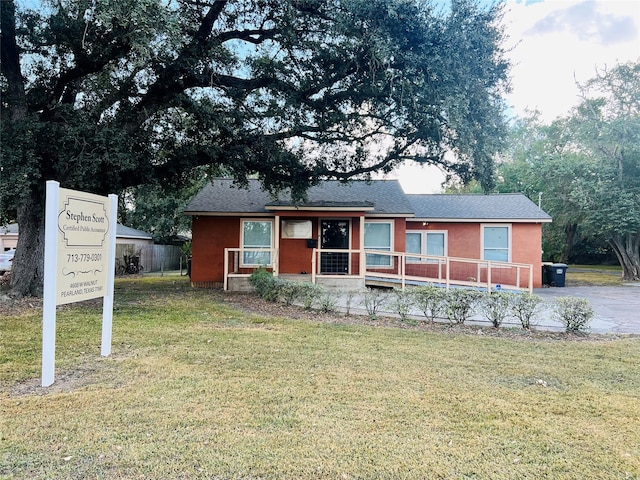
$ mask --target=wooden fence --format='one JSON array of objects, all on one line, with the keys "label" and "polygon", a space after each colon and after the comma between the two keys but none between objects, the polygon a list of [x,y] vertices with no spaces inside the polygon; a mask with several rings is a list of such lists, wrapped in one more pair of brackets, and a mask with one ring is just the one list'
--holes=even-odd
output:
[{"label": "wooden fence", "polygon": [[142,268],[142,272],[152,272],[174,270],[180,269],[180,262],[181,252],[180,247],[169,245],[145,245],[123,244],[116,244],[116,273],[123,273],[118,269],[122,269],[125,263],[125,257],[138,257],[138,263]]}]

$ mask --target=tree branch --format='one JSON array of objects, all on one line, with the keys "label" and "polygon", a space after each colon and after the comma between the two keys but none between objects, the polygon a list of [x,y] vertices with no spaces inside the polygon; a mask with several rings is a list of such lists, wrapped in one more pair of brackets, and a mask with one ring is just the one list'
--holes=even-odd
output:
[{"label": "tree branch", "polygon": [[13,0],[0,1],[0,68],[8,83],[8,94],[6,100],[9,105],[10,117],[11,121],[17,121],[25,118],[27,111],[27,104],[25,92],[25,84],[20,65],[20,54],[16,39],[15,5]]}]

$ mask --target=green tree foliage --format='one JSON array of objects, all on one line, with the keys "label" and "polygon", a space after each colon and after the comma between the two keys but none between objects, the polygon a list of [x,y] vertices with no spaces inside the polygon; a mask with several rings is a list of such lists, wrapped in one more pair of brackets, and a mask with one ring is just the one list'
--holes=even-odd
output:
[{"label": "green tree foliage", "polygon": [[551,261],[567,262],[572,248],[582,237],[583,212],[573,200],[572,195],[576,180],[588,173],[589,168],[583,155],[575,149],[571,137],[571,132],[565,119],[558,119],[549,125],[543,124],[539,118],[539,112],[531,112],[526,116],[517,120],[510,129],[508,144],[504,159],[498,166],[499,182],[496,190],[503,192],[521,192],[542,206],[553,218],[553,223],[543,225],[543,259]]},{"label": "green tree foliage", "polygon": [[[301,197],[306,188],[325,178],[348,179],[390,169],[406,159],[441,165],[466,179],[476,177],[491,185],[492,153],[498,147],[502,129],[502,95],[506,88],[507,63],[501,46],[500,7],[483,8],[471,0],[453,0],[450,9],[435,10],[428,2],[400,0],[121,0],[117,1],[63,0],[34,2],[7,0],[0,2],[2,118],[2,218],[17,218],[21,234],[14,266],[13,289],[15,294],[39,293],[42,281],[44,181],[55,178],[65,187],[105,194],[143,185],[178,185],[196,167],[224,168],[242,184],[249,175],[257,175],[271,191],[288,188]],[[445,150],[457,153],[455,163],[444,158]]]},{"label": "green tree foliage", "polygon": [[184,208],[188,202],[204,185],[209,177],[200,169],[194,169],[198,173],[191,181],[182,183],[178,186],[154,184],[149,183],[127,188],[119,195],[119,217],[122,224],[151,233],[156,243],[167,244],[175,241],[179,235],[189,231],[191,227],[191,218],[183,214]]},{"label": "green tree foliage", "polygon": [[590,170],[589,174],[581,177],[572,193],[572,199],[583,211],[585,228],[610,244],[623,268],[623,279],[640,281],[640,62],[619,65],[612,69],[599,72],[597,76],[582,86],[583,100],[571,118],[572,128],[575,132],[576,147],[584,150]]},{"label": "green tree foliage", "polygon": [[554,217],[553,225],[544,229],[545,250],[558,260],[567,261],[571,247],[578,241],[587,239],[611,246],[623,268],[623,277],[627,280],[640,280],[640,63],[629,63],[599,72],[597,76],[581,86],[582,100],[567,118],[558,119],[549,125],[542,124],[535,115],[517,123],[512,134],[507,159],[499,166],[500,190],[523,192],[535,200],[538,192],[544,192],[544,209]]}]

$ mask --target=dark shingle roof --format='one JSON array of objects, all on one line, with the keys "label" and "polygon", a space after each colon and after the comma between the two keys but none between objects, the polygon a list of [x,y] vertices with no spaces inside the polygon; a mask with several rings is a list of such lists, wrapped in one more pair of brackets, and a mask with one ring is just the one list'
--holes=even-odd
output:
[{"label": "dark shingle roof", "polygon": [[[373,180],[369,182],[361,181],[354,181],[345,184],[337,181],[326,181],[308,190],[306,201],[297,206],[301,208],[338,208],[367,210],[374,214],[383,214],[394,215],[401,214],[411,216],[413,210],[397,180]],[[235,186],[232,179],[215,179],[198,193],[185,208],[185,213],[192,215],[206,213],[267,213],[278,208],[294,206],[288,193],[284,193],[275,199],[267,192],[263,190],[258,180],[250,180],[246,188]]]},{"label": "dark shingle roof", "polygon": [[[551,217],[542,210],[523,194],[495,194],[491,195],[449,194],[405,194],[397,180],[373,180],[369,182],[363,181],[354,181],[345,184],[337,181],[325,181],[307,191],[307,200],[298,206],[301,209],[338,209],[367,211],[369,215],[403,215],[431,221],[460,221],[551,222]],[[275,210],[295,207],[287,192],[274,199],[269,193],[263,190],[258,180],[250,180],[246,188],[236,186],[232,179],[215,179],[199,192],[184,209],[187,215],[210,214],[271,214]]]},{"label": "dark shingle roof", "polygon": [[129,227],[122,225],[118,223],[116,226],[116,236],[120,238],[127,238],[148,239],[152,239],[153,237],[152,235],[146,232]]},{"label": "dark shingle roof", "polygon": [[1,225],[0,226],[0,235],[9,234],[18,234],[19,232],[17,223],[11,223],[13,224]]},{"label": "dark shingle roof", "polygon": [[441,220],[468,221],[489,220],[550,222],[552,218],[524,195],[519,193],[512,194],[493,194],[489,195],[475,194],[432,194],[424,195],[408,194],[407,198],[412,206],[416,217],[422,220]]}]

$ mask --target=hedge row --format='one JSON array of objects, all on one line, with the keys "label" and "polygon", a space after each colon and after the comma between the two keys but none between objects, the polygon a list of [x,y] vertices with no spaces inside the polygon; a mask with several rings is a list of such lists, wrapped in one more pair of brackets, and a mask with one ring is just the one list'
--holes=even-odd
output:
[{"label": "hedge row", "polygon": [[[476,314],[482,314],[495,328],[500,327],[507,318],[517,319],[525,330],[535,325],[544,300],[536,294],[499,291],[489,293],[457,288],[448,290],[430,285],[403,290],[396,289],[391,296],[386,290],[372,289],[342,293],[346,300],[346,314],[350,314],[350,309],[357,302],[362,304],[371,318],[376,318],[384,307],[397,314],[404,322],[413,316],[422,315],[431,322],[438,318],[448,319],[452,324],[463,324]],[[258,295],[269,301],[283,301],[288,305],[301,302],[305,309],[316,308],[324,312],[335,311],[338,301],[338,293],[315,284],[290,281],[273,275],[263,268],[253,273],[249,280]],[[578,333],[589,333],[589,324],[594,316],[594,312],[586,299],[570,297],[559,297],[555,305],[554,313],[557,320],[561,322],[567,332]]]}]

